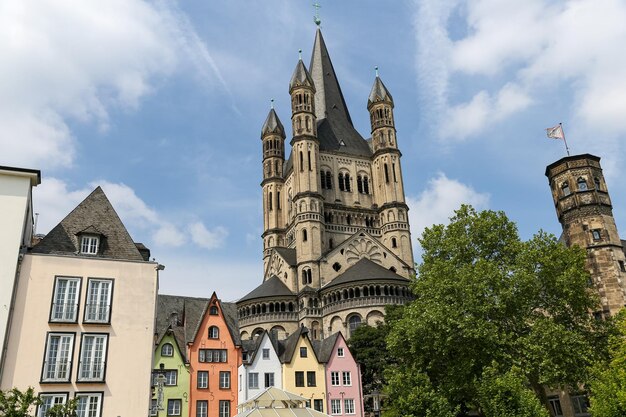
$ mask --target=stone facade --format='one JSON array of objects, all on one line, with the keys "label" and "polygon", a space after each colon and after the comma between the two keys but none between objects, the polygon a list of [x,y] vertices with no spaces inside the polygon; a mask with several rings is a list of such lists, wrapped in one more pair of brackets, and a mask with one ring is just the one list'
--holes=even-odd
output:
[{"label": "stone facade", "polygon": [[313,339],[318,339],[340,330],[349,337],[350,330],[362,323],[374,324],[383,319],[384,307],[389,304],[401,304],[409,300],[408,280],[415,272],[399,149],[396,136],[393,98],[377,74],[367,104],[371,125],[371,138],[365,139],[354,129],[322,35],[318,29],[309,68],[299,59],[290,82],[292,136],[290,142],[291,150],[287,160],[285,150],[285,130],[275,110],[271,109],[262,129],[263,175],[262,185],[264,229],[263,238],[264,279],[262,284],[237,302],[241,338],[245,340],[265,330],[277,332],[279,337],[286,337],[303,325],[309,328]]},{"label": "stone facade", "polygon": [[566,246],[577,245],[587,250],[587,267],[601,298],[603,314],[613,315],[623,308],[626,302],[625,282],[626,274],[626,259],[623,246],[613,217],[610,197],[600,164],[600,158],[589,154],[584,154],[563,158],[548,166],[546,172],[549,181],[558,218],[563,228],[563,239]]}]

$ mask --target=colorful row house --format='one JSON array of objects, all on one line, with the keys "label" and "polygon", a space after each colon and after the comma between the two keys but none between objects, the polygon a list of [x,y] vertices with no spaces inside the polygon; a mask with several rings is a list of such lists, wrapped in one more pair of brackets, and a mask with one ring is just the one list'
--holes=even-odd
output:
[{"label": "colorful row house", "polygon": [[239,405],[262,393],[266,389],[273,386],[305,398],[307,407],[335,416],[363,416],[363,400],[360,368],[352,355],[342,334],[338,332],[323,340],[310,340],[308,328],[300,327],[298,331],[283,340],[277,340],[276,333],[263,332],[252,340],[243,341],[243,361],[239,369]]},{"label": "colorful row house", "polygon": [[239,338],[234,304],[221,302],[214,293],[210,299],[177,296],[159,295],[157,306],[157,329],[153,376],[153,397],[149,415],[161,417],[167,416],[228,417],[236,414],[237,396],[238,391],[237,370],[241,362],[241,342]]}]

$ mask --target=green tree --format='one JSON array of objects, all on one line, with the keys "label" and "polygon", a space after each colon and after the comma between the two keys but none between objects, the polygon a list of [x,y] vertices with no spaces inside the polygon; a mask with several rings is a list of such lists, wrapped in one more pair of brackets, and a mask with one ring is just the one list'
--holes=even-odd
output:
[{"label": "green tree", "polygon": [[77,417],[77,413],[76,411],[78,404],[78,398],[74,398],[67,401],[63,404],[58,404],[50,408],[46,413],[46,417]]},{"label": "green tree", "polygon": [[610,361],[605,362],[597,362],[593,367],[592,372],[593,376],[589,385],[590,393],[591,412],[594,417],[622,417],[626,415],[626,309],[620,312],[615,318],[617,334],[611,335],[609,342]]},{"label": "green tree", "polygon": [[386,340],[388,333],[388,326],[380,322],[376,327],[364,325],[358,327],[352,334],[348,342],[349,347],[356,360],[360,365],[362,377],[362,383],[364,392],[368,393],[377,390],[382,390],[384,377],[383,373],[386,366],[386,361],[389,357],[387,349]]},{"label": "green tree", "polygon": [[483,414],[490,406],[479,404],[480,390],[487,393],[485,384],[498,382],[495,374],[484,380],[485,371],[495,363],[503,370],[516,368],[542,404],[547,407],[544,386],[574,385],[588,380],[588,366],[606,353],[606,323],[594,320],[587,312],[599,309],[598,298],[589,287],[590,277],[585,268],[585,252],[578,248],[566,248],[553,236],[540,232],[528,241],[521,241],[515,224],[501,212],[487,211],[477,212],[469,206],[462,206],[450,220],[449,226],[437,225],[425,230],[420,240],[423,251],[423,262],[417,267],[418,275],[411,287],[417,299],[402,309],[400,317],[389,320],[388,349],[399,365],[389,368],[388,392],[397,392],[396,402],[410,395],[410,387],[397,385],[402,379],[397,375],[409,370],[427,375],[432,387],[463,415],[473,409]]},{"label": "green tree", "polygon": [[0,391],[0,416],[5,417],[29,417],[33,416],[29,412],[30,407],[40,404],[39,398],[35,395],[33,387],[29,387],[23,392],[17,388],[6,391]]}]

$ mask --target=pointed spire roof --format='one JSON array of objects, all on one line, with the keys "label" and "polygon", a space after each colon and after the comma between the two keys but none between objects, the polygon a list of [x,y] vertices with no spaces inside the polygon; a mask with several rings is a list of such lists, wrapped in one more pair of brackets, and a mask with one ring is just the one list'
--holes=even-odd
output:
[{"label": "pointed spire roof", "polygon": [[300,58],[295,68],[289,84],[290,91],[294,88],[303,85],[308,86],[315,89],[315,85],[313,80],[309,72],[306,68],[301,58]]},{"label": "pointed spire roof", "polygon": [[370,156],[371,150],[368,144],[359,133],[355,130],[323,37],[320,29],[318,28],[316,34],[310,65],[311,76],[315,84],[316,91],[315,98],[315,111],[318,124],[318,138],[320,142],[320,149],[324,151],[334,151],[351,155]]},{"label": "pointed spire roof", "polygon": [[99,186],[55,227],[32,249],[32,253],[38,253],[62,255],[78,255],[80,251],[80,235],[87,233],[100,235],[98,254],[92,255],[83,255],[89,257],[140,261],[144,261],[143,257],[100,186]]},{"label": "pointed spire roof", "polygon": [[284,140],[285,136],[285,131],[283,126],[278,116],[273,108],[271,108],[267,117],[263,125],[261,135],[262,138],[268,134],[276,134],[280,135]]},{"label": "pointed spire roof", "polygon": [[368,108],[374,103],[384,101],[388,102],[393,105],[393,99],[391,95],[386,87],[378,75],[377,75],[374,82],[373,86],[368,99]]}]

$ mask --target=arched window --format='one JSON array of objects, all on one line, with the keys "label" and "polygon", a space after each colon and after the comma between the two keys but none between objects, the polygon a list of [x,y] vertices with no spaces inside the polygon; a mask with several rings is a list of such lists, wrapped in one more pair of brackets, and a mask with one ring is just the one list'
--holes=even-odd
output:
[{"label": "arched window", "polygon": [[354,315],[350,317],[348,321],[349,325],[349,331],[351,335],[361,324],[361,320],[360,316],[356,315]]},{"label": "arched window", "polygon": [[321,187],[322,189],[326,189],[325,172],[322,170],[320,170],[320,179]]},{"label": "arched window", "polygon": [[580,191],[585,191],[588,189],[587,184],[587,183],[583,177],[579,177],[577,180],[577,184],[579,192]]},{"label": "arched window", "polygon": [[209,312],[210,315],[218,315],[218,310],[217,306],[211,306]]},{"label": "arched window", "polygon": [[347,173],[344,175],[345,189],[348,192],[352,191],[351,190],[350,183],[350,177],[348,173]]},{"label": "arched window", "polygon": [[213,339],[218,339],[219,337],[219,328],[216,326],[210,326],[208,330],[208,338]]},{"label": "arched window", "polygon": [[303,153],[301,150],[299,153],[300,169],[301,172],[304,171],[304,164],[303,157]]},{"label": "arched window", "polygon": [[306,242],[308,239],[307,230],[305,229],[303,229],[302,234],[302,238],[303,242]]},{"label": "arched window", "polygon": [[369,194],[369,181],[367,176],[364,176],[363,179],[363,189],[365,194]]},{"label": "arched window", "polygon": [[161,352],[161,356],[172,357],[173,355],[173,345],[169,343],[166,343],[162,345]]},{"label": "arched window", "polygon": [[339,187],[340,191],[345,191],[344,181],[344,177],[343,173],[339,173],[338,175],[338,179]]},{"label": "arched window", "polygon": [[280,191],[277,191],[277,209],[280,210],[281,208],[281,206]]},{"label": "arched window", "polygon": [[393,178],[394,182],[397,182],[396,172],[395,167],[395,163],[392,163],[392,168]]},{"label": "arched window", "polygon": [[388,170],[388,166],[385,162],[384,166],[384,170],[385,182],[388,183],[389,183],[389,175]]},{"label": "arched window", "polygon": [[332,175],[330,171],[327,171],[326,174],[326,188],[328,189],[332,189]]},{"label": "arched window", "polygon": [[567,196],[571,194],[568,182],[563,182],[561,186],[562,191],[563,195],[563,196]]},{"label": "arched window", "polygon": [[600,190],[600,180],[596,177],[594,177],[594,181],[595,187],[596,190]]},{"label": "arched window", "polygon": [[363,193],[363,183],[362,178],[359,174],[357,177],[357,187],[358,193]]},{"label": "arched window", "polygon": [[274,209],[273,208],[272,202],[273,198],[272,192],[269,192],[268,197],[268,207],[270,211]]},{"label": "arched window", "polygon": [[307,154],[308,170],[311,171],[312,171],[311,156],[311,152],[309,151],[308,150]]},{"label": "arched window", "polygon": [[391,241],[392,247],[393,248],[397,248],[397,241],[395,237],[392,237]]}]

